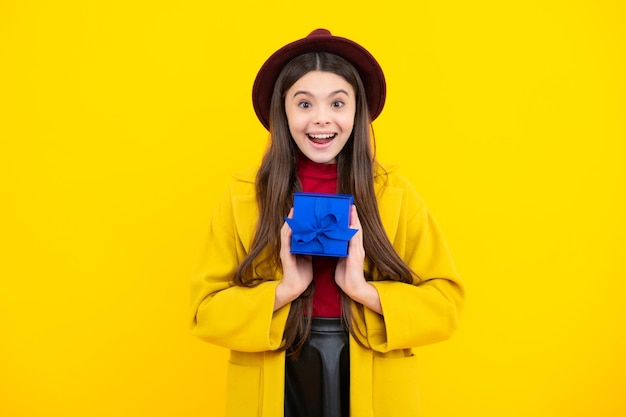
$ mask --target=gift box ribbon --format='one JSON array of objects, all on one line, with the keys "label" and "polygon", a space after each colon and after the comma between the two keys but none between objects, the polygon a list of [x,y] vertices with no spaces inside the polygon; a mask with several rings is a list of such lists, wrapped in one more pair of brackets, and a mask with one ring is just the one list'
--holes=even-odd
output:
[{"label": "gift box ribbon", "polygon": [[329,212],[329,205],[328,201],[320,200],[316,200],[314,204],[313,215],[305,219],[295,218],[291,219],[287,218],[285,219],[292,231],[293,238],[298,244],[312,246],[311,249],[317,252],[323,252],[326,248],[327,243],[331,240],[349,241],[356,233],[358,230],[340,226],[336,216]]}]

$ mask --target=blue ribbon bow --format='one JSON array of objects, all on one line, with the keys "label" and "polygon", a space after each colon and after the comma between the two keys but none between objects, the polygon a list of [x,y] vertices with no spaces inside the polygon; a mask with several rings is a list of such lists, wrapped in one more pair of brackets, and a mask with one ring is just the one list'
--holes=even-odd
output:
[{"label": "blue ribbon bow", "polygon": [[305,219],[294,219],[285,218],[292,231],[293,240],[300,245],[308,245],[312,252],[322,253],[326,251],[327,244],[331,241],[348,241],[356,234],[358,230],[340,226],[336,216],[330,210],[330,204],[328,200],[316,199],[314,205],[313,216]]}]

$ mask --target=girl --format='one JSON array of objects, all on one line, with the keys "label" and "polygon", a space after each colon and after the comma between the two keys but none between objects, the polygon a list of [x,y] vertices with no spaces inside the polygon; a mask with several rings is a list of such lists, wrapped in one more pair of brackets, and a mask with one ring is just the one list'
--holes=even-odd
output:
[{"label": "girl", "polygon": [[[279,49],[262,66],[253,85],[253,104],[258,118],[270,133],[270,143],[258,170],[239,173],[233,185],[215,211],[198,271],[192,281],[193,333],[204,340],[228,348],[231,352],[228,370],[226,416],[231,417],[261,416],[266,417],[403,417],[419,415],[415,347],[444,340],[456,329],[464,297],[462,286],[439,228],[412,186],[391,168],[379,165],[374,158],[371,122],[382,112],[387,88],[382,70],[372,55],[357,43],[320,29]],[[296,191],[351,194],[354,198],[349,226],[357,231],[348,244],[347,258],[295,255],[290,252],[291,229],[284,219],[293,217],[293,195]]]}]

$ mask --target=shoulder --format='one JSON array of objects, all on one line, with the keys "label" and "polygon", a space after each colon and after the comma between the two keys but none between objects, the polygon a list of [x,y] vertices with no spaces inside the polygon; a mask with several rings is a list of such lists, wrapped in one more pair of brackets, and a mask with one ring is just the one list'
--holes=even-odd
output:
[{"label": "shoulder", "polygon": [[218,210],[227,211],[231,211],[238,207],[242,207],[245,209],[250,209],[256,207],[256,194],[255,181],[257,168],[251,167],[249,168],[229,173],[232,179],[230,183],[226,188],[222,197],[221,201],[218,205]]},{"label": "shoulder", "polygon": [[244,237],[248,237],[250,225],[254,225],[254,220],[257,216],[256,191],[255,185],[256,169],[250,168],[231,173],[233,179],[224,194],[221,200],[217,205],[214,217],[220,218],[222,223],[228,223],[227,218],[235,221],[231,223],[236,227],[240,234],[244,233]]},{"label": "shoulder", "polygon": [[257,166],[254,167],[250,167],[231,173],[231,176],[234,178],[235,182],[239,182],[255,184],[256,176],[259,167]]},{"label": "shoulder", "polygon": [[411,182],[401,173],[399,164],[381,163],[380,162],[376,165],[375,172],[375,177],[374,182],[376,191],[379,196],[383,196],[386,194],[401,194],[403,198],[412,200],[414,204],[422,205],[424,202],[422,198],[418,193]]},{"label": "shoulder", "polygon": [[255,183],[258,167],[250,167],[237,171],[233,172],[230,174],[233,179],[230,188],[230,193],[234,195],[249,195],[255,193]]}]

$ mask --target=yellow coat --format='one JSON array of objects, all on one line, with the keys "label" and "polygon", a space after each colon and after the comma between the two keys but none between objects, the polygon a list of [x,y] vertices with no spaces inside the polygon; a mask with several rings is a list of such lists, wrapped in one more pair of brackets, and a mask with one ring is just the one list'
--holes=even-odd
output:
[{"label": "yellow coat", "polygon": [[[383,225],[397,252],[422,279],[422,283],[415,285],[386,281],[372,282],[379,294],[384,317],[366,308],[364,319],[354,323],[364,332],[366,348],[360,346],[354,339],[350,339],[351,383],[350,402],[352,417],[406,417],[419,415],[419,397],[417,389],[417,363],[412,348],[441,341],[450,337],[457,326],[464,299],[463,288],[440,230],[421,199],[410,184],[392,169],[387,169],[388,175],[377,176],[375,187]],[[236,180],[214,212],[197,271],[192,278],[192,333],[204,340],[231,350],[228,367],[226,417],[282,417],[284,404],[284,352],[275,352],[281,345],[283,332],[290,304],[273,313],[275,289],[281,277],[252,288],[234,286],[229,281],[235,268],[246,255],[253,236],[258,215],[254,184],[255,171],[246,171],[235,176]]]}]

